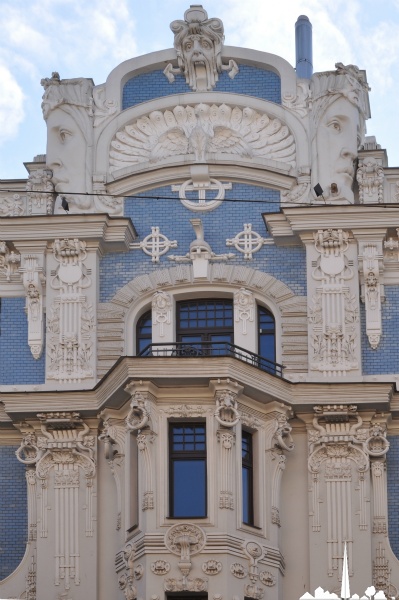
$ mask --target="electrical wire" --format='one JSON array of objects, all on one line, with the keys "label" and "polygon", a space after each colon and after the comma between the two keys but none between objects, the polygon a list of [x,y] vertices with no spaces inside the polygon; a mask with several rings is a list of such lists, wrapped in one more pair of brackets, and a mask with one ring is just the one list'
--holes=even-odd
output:
[{"label": "electrical wire", "polygon": [[[159,195],[140,195],[136,194],[132,195],[120,194],[94,193],[85,192],[81,193],[73,192],[63,192],[57,195],[61,197],[66,196],[74,196],[78,195],[83,196],[94,196],[112,198],[124,198],[150,200],[181,200],[179,196],[174,197]],[[252,200],[236,198],[224,198],[221,203],[229,202],[234,203],[242,203],[247,204],[251,203],[258,204],[278,204],[281,200],[263,199],[262,200],[256,199]],[[286,204],[306,207],[313,206],[315,205],[308,202],[301,202],[290,200]],[[0,188],[0,192],[6,192],[22,194],[29,194],[28,190],[4,189]],[[47,191],[40,191],[39,194],[47,194],[54,195],[55,192]],[[317,206],[323,206],[326,204],[318,203]],[[216,198],[210,198],[209,201],[216,200]],[[333,205],[338,206],[338,203]],[[191,200],[189,197],[187,200]]]}]

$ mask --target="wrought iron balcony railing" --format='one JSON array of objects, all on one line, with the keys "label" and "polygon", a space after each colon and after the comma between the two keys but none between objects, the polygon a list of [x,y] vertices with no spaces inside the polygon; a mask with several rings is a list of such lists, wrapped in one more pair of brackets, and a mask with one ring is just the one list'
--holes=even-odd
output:
[{"label": "wrought iron balcony railing", "polygon": [[174,343],[156,343],[150,344],[140,352],[138,356],[143,357],[204,357],[208,358],[217,357],[232,357],[247,363],[261,370],[281,378],[284,366],[229,342],[197,342],[193,343],[181,342]]}]

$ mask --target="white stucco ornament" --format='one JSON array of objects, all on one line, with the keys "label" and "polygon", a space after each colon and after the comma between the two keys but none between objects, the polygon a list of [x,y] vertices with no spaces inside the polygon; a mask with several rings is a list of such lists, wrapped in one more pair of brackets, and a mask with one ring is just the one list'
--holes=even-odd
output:
[{"label": "white stucco ornament", "polygon": [[273,240],[264,238],[258,233],[252,230],[252,223],[244,223],[244,229],[233,238],[226,239],[226,246],[234,246],[237,250],[243,254],[246,260],[250,260],[253,258],[253,254],[259,251],[263,245],[273,243]]},{"label": "white stucco ornament", "polygon": [[296,147],[294,137],[287,125],[279,119],[248,107],[240,108],[234,105],[201,103],[194,106],[177,105],[172,109],[162,111],[156,110],[135,120],[116,133],[112,141],[109,159],[111,172],[141,163],[154,163],[172,156],[180,156],[187,160],[187,156],[192,154],[195,161],[199,163],[207,162],[209,155],[226,154],[250,158],[258,157],[283,163],[295,169],[296,163]]},{"label": "white stucco ornament", "polygon": [[151,257],[152,262],[157,263],[159,262],[160,257],[167,253],[172,248],[176,248],[178,244],[176,240],[172,241],[168,239],[165,235],[160,232],[160,226],[151,227],[151,233],[144,238],[141,242],[133,243],[129,246],[133,249],[141,249],[146,254]]},{"label": "white stucco ornament", "polygon": [[323,196],[326,201],[345,201],[349,203],[354,203],[353,185],[355,173],[355,164],[358,154],[358,149],[364,138],[365,128],[365,121],[370,115],[368,101],[368,86],[365,73],[354,65],[345,65],[336,62],[336,71],[331,71],[316,73],[312,76],[310,87],[312,102],[310,114],[312,154],[312,187],[319,183],[323,190]]},{"label": "white stucco ornament", "polygon": [[201,5],[191,5],[184,15],[184,20],[176,20],[171,23],[170,27],[175,36],[174,45],[177,53],[178,67],[176,68],[170,63],[166,66],[164,73],[170,83],[174,83],[176,74],[181,74],[185,76],[186,82],[194,91],[209,91],[216,86],[220,73],[226,70],[232,80],[240,70],[234,60],[229,60],[228,64],[223,64],[221,57],[224,39],[224,30],[222,21],[217,18],[208,19],[208,14]]}]

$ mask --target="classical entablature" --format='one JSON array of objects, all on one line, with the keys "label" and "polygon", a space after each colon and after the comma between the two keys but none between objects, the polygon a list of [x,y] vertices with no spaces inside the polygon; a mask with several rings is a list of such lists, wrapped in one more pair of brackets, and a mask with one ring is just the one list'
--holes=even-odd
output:
[{"label": "classical entablature", "polygon": [[[195,281],[194,273],[192,265],[184,264],[152,272],[135,278],[117,292],[110,302],[99,304],[98,327],[98,376],[103,376],[120,356],[133,354],[133,343],[134,325],[144,309],[149,307],[155,292],[161,290],[174,296],[187,297],[209,292],[220,295],[232,294],[242,288],[252,293],[255,300],[266,305],[274,314],[278,328],[277,342],[281,349],[279,358],[286,368],[286,373],[300,373],[307,371],[307,326],[306,297],[296,296],[289,287],[272,276],[251,268],[220,263],[211,264],[206,278],[202,282]],[[292,341],[294,335],[297,342],[296,352],[292,351]]]}]

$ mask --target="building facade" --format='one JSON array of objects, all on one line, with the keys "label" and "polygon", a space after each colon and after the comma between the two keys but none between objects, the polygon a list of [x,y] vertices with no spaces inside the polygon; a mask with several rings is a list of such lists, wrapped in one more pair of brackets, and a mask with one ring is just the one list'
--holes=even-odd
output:
[{"label": "building facade", "polygon": [[312,74],[311,23],[302,15],[296,23],[297,69],[276,55],[224,45],[223,23],[196,4],[171,25],[174,47],[126,61],[115,68],[103,85],[86,78],[62,79],[57,72],[43,80],[42,110],[48,133],[46,153],[27,163],[28,179],[0,183],[0,597],[36,600],[177,600],[289,600],[319,586],[340,593],[343,550],[346,541],[351,589],[361,594],[368,583],[396,598],[399,587],[399,420],[399,355],[395,336],[399,321],[399,168],[388,167],[386,152],[365,131],[370,112],[366,72],[338,62],[331,71]]}]

